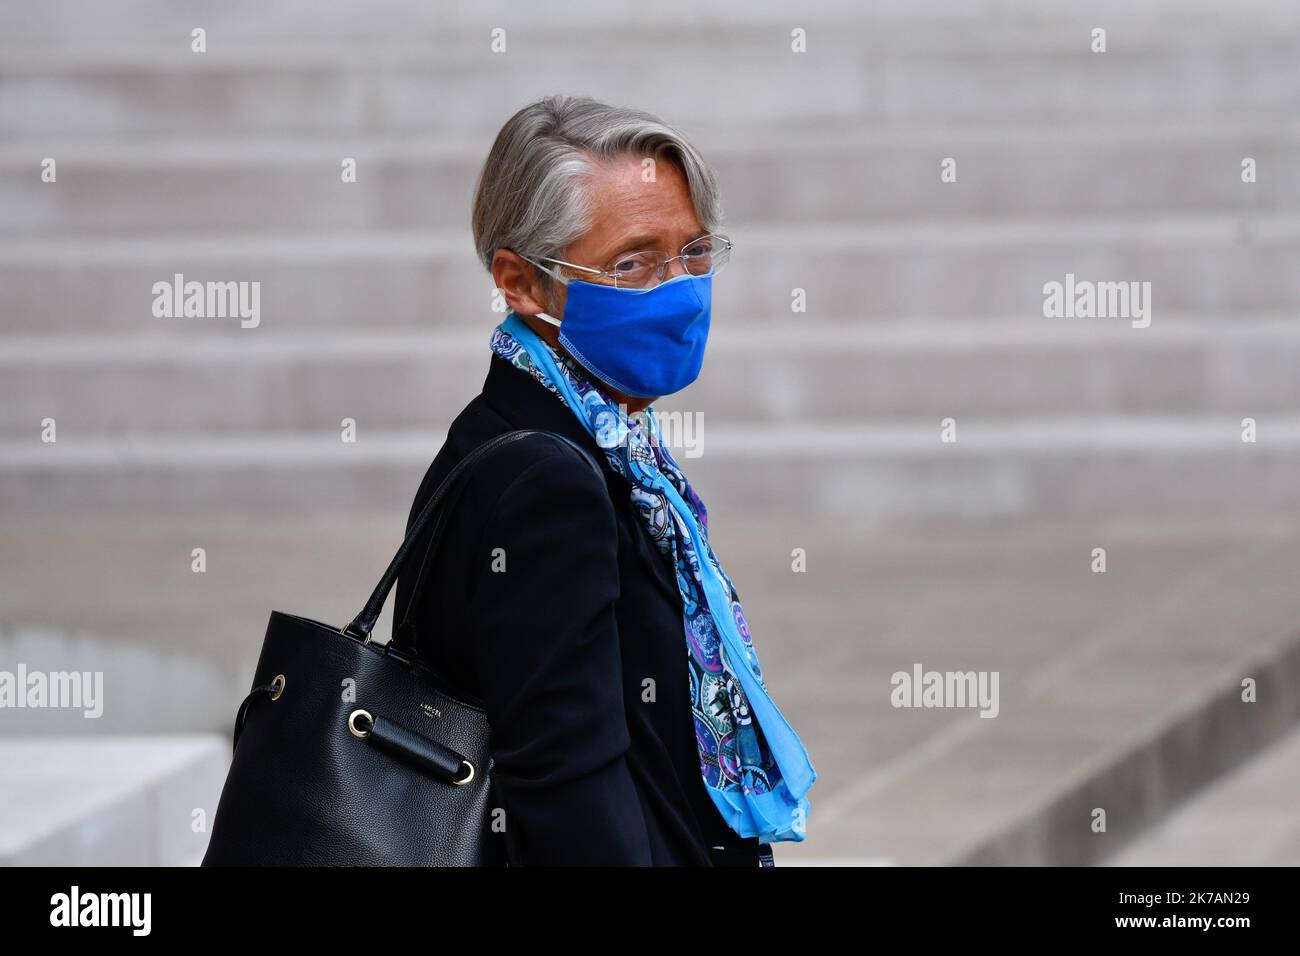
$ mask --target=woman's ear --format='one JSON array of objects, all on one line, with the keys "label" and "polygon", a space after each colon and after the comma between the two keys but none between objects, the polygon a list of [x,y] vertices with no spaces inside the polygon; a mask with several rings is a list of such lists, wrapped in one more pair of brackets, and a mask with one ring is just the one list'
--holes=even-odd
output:
[{"label": "woman's ear", "polygon": [[492,265],[492,273],[495,286],[501,291],[509,308],[523,316],[533,316],[540,312],[549,312],[541,276],[539,270],[516,253],[507,249],[498,249],[494,255]]}]

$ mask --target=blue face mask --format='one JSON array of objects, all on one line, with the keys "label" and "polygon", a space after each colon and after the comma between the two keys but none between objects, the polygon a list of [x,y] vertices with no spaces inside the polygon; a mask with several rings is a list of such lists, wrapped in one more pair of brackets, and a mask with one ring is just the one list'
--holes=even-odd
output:
[{"label": "blue face mask", "polygon": [[629,396],[655,398],[676,392],[692,384],[701,370],[711,317],[711,272],[700,276],[686,274],[669,279],[647,290],[621,288],[576,280],[568,282],[562,322],[543,312],[538,317],[559,328],[559,342],[589,372],[606,385]]}]

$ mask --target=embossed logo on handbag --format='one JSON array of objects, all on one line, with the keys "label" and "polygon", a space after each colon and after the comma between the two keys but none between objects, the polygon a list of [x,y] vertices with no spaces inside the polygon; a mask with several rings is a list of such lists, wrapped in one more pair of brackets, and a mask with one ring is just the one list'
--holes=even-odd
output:
[{"label": "embossed logo on handbag", "polygon": [[428,703],[421,703],[420,706],[425,715],[433,718],[437,718],[442,716],[441,710]]}]

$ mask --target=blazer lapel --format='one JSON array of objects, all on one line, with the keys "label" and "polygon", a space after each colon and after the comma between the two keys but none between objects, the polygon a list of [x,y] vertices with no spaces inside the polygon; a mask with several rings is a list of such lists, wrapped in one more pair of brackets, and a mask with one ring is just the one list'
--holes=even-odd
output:
[{"label": "blazer lapel", "polygon": [[681,602],[682,598],[677,585],[675,570],[671,566],[669,560],[659,552],[634,507],[629,506],[634,532],[634,545],[639,557],[662,592],[674,602]]}]

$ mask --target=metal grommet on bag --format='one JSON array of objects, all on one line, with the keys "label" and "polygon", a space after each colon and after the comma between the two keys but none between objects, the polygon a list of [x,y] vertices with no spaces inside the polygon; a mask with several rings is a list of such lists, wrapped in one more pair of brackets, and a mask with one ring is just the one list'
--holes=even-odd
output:
[{"label": "metal grommet on bag", "polygon": [[452,782],[458,786],[467,784],[473,780],[475,776],[475,768],[469,761],[463,760],[461,765],[469,771],[463,779],[456,779]]},{"label": "metal grommet on bag", "polygon": [[283,694],[287,681],[284,674],[279,674],[272,681],[270,687],[271,693],[269,698],[273,701],[278,700]]},{"label": "metal grommet on bag", "polygon": [[370,734],[370,730],[360,730],[357,726],[357,722],[358,718],[363,718],[373,726],[373,717],[369,712],[363,709],[357,709],[350,713],[348,720],[348,727],[351,733],[356,737],[360,739],[365,739]]}]

